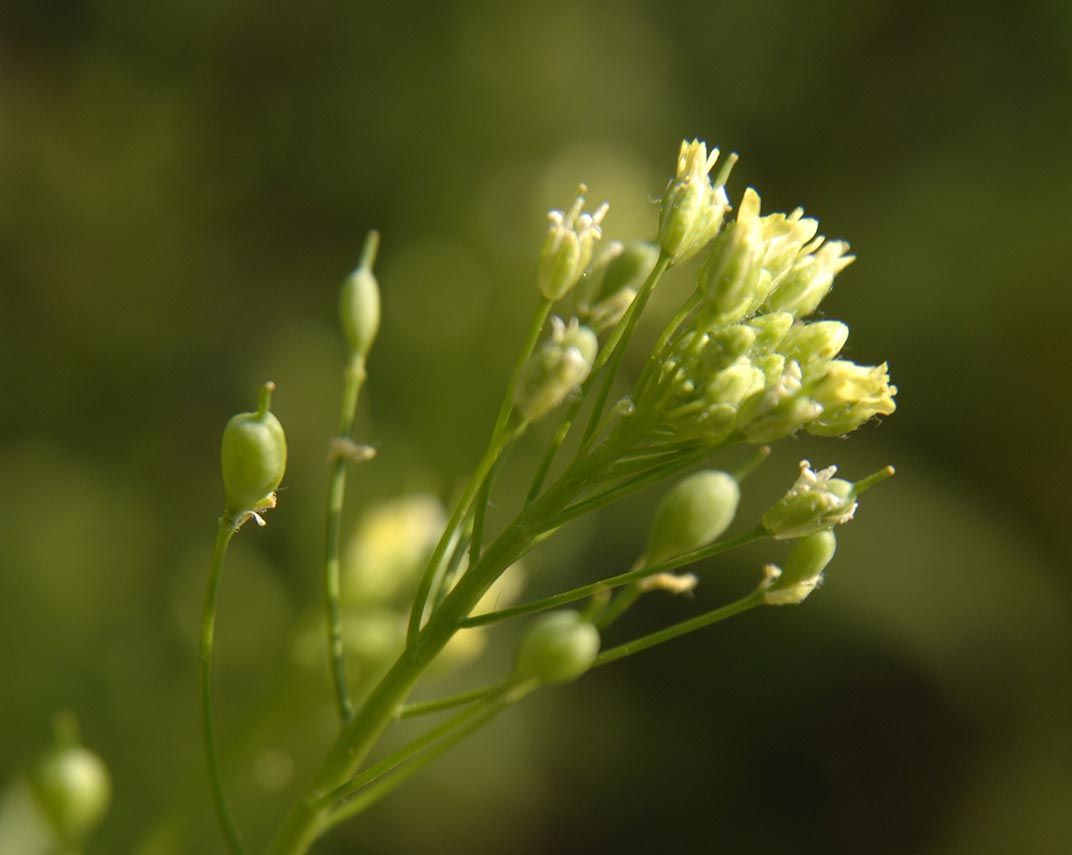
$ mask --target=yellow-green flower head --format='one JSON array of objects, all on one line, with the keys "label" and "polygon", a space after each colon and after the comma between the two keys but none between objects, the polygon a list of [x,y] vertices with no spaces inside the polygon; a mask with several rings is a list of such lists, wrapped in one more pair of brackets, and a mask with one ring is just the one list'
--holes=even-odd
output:
[{"label": "yellow-green flower head", "polygon": [[804,317],[814,312],[830,290],[836,275],[855,260],[855,256],[847,255],[850,245],[841,241],[823,242],[824,238],[818,238],[805,248],[767,299],[767,305],[771,310],[789,312],[798,317]]},{"label": "yellow-green flower head", "polygon": [[798,208],[788,215],[777,213],[760,217],[761,199],[754,189],[748,188],[743,195],[734,224],[725,230],[715,243],[699,274],[698,283],[715,318],[720,322],[729,323],[748,317],[757,309],[791,272],[800,255],[814,236],[818,226],[817,220],[803,217],[803,210]]},{"label": "yellow-green flower head", "polygon": [[807,427],[808,432],[824,436],[838,436],[852,431],[874,416],[892,414],[896,408],[894,400],[897,390],[889,381],[888,368],[886,363],[876,366],[861,366],[846,360],[833,360],[828,365],[825,374],[811,390],[811,397],[824,408],[822,414]]},{"label": "yellow-green flower head", "polygon": [[529,359],[515,397],[515,405],[524,420],[534,421],[545,415],[557,406],[588,377],[596,357],[598,346],[596,334],[573,318],[567,326],[556,316],[552,321],[552,337]]},{"label": "yellow-green flower head", "polygon": [[704,248],[718,233],[724,217],[730,206],[724,185],[736,160],[736,155],[729,155],[713,183],[709,174],[719,158],[719,149],[713,149],[708,153],[706,143],[694,140],[682,141],[677,162],[676,176],[669,184],[660,207],[659,242],[663,251],[677,264],[687,260]]},{"label": "yellow-green flower head", "polygon": [[788,215],[776,213],[760,218],[760,197],[751,187],[745,191],[741,206],[742,215],[756,217],[761,224],[765,250],[762,263],[770,278],[773,287],[788,272],[804,248],[816,235],[818,228],[818,220],[803,217],[803,209],[797,208]]},{"label": "yellow-green flower head", "polygon": [[798,539],[787,560],[784,571],[773,565],[765,567],[765,578],[760,587],[765,603],[769,605],[794,605],[803,602],[821,583],[825,569],[834,556],[836,549],[836,537],[832,531],[826,530]]},{"label": "yellow-green flower head", "polygon": [[763,525],[772,536],[778,539],[787,539],[804,537],[846,522],[852,519],[857,508],[856,491],[852,483],[835,477],[837,467],[831,466],[815,472],[808,461],[803,459],[800,463],[800,473],[798,479],[786,494],[762,516]]},{"label": "yellow-green flower head", "polygon": [[539,288],[544,296],[552,300],[561,299],[574,287],[586,272],[592,260],[595,243],[602,237],[601,224],[610,206],[605,202],[590,214],[584,212],[586,186],[582,184],[579,188],[577,197],[572,207],[566,212],[553,210],[548,213],[549,225],[540,255],[537,274]]}]

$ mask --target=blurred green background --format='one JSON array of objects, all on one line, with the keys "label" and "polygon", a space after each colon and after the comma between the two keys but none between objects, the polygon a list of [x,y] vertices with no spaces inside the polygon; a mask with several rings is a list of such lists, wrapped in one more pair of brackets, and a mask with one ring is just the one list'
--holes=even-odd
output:
[{"label": "blurred green background", "polygon": [[[355,263],[365,229],[379,227],[385,318],[362,408],[360,436],[381,450],[351,481],[349,516],[408,492],[448,497],[479,456],[534,299],[533,271],[547,208],[568,205],[578,179],[611,203],[608,237],[649,236],[680,138],[697,136],[742,154],[730,191],[757,186],[769,210],[802,205],[859,255],[823,308],[852,325],[851,358],[892,363],[899,413],[847,442],[788,441],[749,485],[742,523],[782,492],[802,456],[857,477],[892,462],[899,476],[866,498],[821,592],[801,608],[757,612],[533,698],[316,852],[1058,853],[1072,850],[1072,695],[1068,519],[1072,511],[1068,339],[1072,166],[1072,6],[1065,0],[1008,4],[895,2],[561,3],[141,3],[137,2],[6,3],[0,30],[0,758],[7,840],[18,840],[17,779],[47,742],[52,713],[70,707],[114,774],[115,802],[89,853],[218,852],[198,745],[196,623],[217,512],[219,430],[272,377],[292,452],[285,492],[267,530],[241,532],[224,583],[219,647],[220,723],[240,823],[260,842],[330,736],[330,695],[316,634],[325,442],[335,426],[341,353],[334,317],[338,281]],[[656,492],[572,528],[528,561],[531,595],[621,570],[638,552]],[[769,545],[712,565],[694,602],[653,599],[615,631],[622,637],[738,595],[780,551]],[[540,449],[530,442],[501,480],[502,519]],[[486,674],[508,668],[512,632],[496,630]],[[429,686],[427,695],[480,680],[471,670]],[[673,285],[651,306],[654,319],[673,311]]]}]

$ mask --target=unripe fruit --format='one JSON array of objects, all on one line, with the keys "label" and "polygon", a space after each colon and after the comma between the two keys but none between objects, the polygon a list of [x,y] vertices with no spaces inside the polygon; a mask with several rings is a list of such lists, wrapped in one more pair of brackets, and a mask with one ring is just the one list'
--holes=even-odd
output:
[{"label": "unripe fruit", "polygon": [[784,570],[779,572],[774,568],[774,574],[764,586],[764,601],[770,605],[799,604],[820,584],[823,572],[836,552],[836,537],[832,531],[826,530],[798,539],[788,557]]},{"label": "unripe fruit", "polygon": [[32,770],[29,781],[34,797],[59,841],[66,845],[76,845],[82,842],[97,826],[107,811],[111,798],[111,782],[106,766],[97,754],[77,744],[76,725],[72,719],[69,723],[60,719],[57,730],[66,729],[68,734],[58,733],[58,744],[47,752]]},{"label": "unripe fruit", "polygon": [[543,683],[560,683],[572,681],[583,674],[590,668],[598,653],[600,646],[599,630],[575,611],[564,610],[543,615],[535,621],[523,640],[518,653],[517,675],[523,679],[535,679]]},{"label": "unripe fruit", "polygon": [[735,515],[741,493],[736,480],[726,472],[707,470],[693,474],[682,480],[663,498],[657,509],[645,558],[648,565],[656,564],[702,547],[712,542],[728,528]]},{"label": "unripe fruit", "polygon": [[379,331],[381,310],[379,285],[372,270],[379,243],[379,233],[372,231],[367,235],[359,267],[344,281],[340,295],[340,320],[349,353],[352,358],[365,358],[372,346]]},{"label": "unripe fruit", "polygon": [[270,381],[262,389],[257,412],[238,414],[229,421],[224,430],[221,451],[221,466],[226,495],[226,514],[232,517],[273,506],[274,494],[285,473],[287,450],[283,428],[277,418],[269,411],[271,394],[275,387]]}]

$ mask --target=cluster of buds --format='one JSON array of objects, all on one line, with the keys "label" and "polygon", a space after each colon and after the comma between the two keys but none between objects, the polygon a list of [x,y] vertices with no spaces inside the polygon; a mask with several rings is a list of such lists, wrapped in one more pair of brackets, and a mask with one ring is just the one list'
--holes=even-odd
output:
[{"label": "cluster of buds", "polygon": [[852,261],[847,244],[816,237],[818,223],[798,209],[789,214],[760,215],[759,195],[748,189],[742,199],[737,218],[716,237],[698,275],[699,307],[673,336],[665,353],[658,354],[659,367],[635,394],[637,411],[647,415],[659,431],[678,440],[701,440],[716,443],[739,440],[759,444],[772,442],[801,429],[822,436],[838,436],[852,431],[876,415],[893,413],[896,388],[890,384],[886,365],[864,366],[836,358],[847,341],[848,327],[837,321],[804,321],[830,289],[835,275]]}]

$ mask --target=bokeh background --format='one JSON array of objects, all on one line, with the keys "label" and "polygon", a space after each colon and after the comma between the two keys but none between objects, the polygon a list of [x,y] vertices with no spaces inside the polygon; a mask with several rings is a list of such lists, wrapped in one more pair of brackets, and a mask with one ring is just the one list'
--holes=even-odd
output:
[{"label": "bokeh background", "polygon": [[[532,699],[352,826],[323,841],[316,852],[1058,853],[1072,850],[1072,729],[1068,334],[1072,167],[1072,6],[1064,0],[1025,0],[1019,4],[746,0],[707,2],[348,4],[165,3],[6,3],[0,27],[0,833],[10,855],[37,851],[20,776],[46,744],[54,711],[76,710],[86,742],[108,759],[116,801],[89,853],[216,853],[198,740],[196,631],[206,560],[219,507],[218,438],[227,417],[252,406],[257,384],[272,377],[292,452],[286,492],[267,529],[242,531],[225,578],[220,630],[220,725],[240,821],[258,846],[331,734],[331,706],[316,624],[325,444],[334,427],[342,355],[334,318],[338,283],[356,260],[364,230],[380,227],[384,322],[362,408],[360,435],[381,451],[352,478],[348,519],[407,493],[449,498],[479,455],[534,300],[533,270],[547,208],[568,205],[578,179],[611,203],[609,237],[647,237],[681,137],[695,135],[741,153],[730,195],[754,184],[771,210],[802,204],[859,255],[823,308],[852,325],[851,357],[892,363],[900,411],[847,442],[786,441],[748,487],[742,525],[786,488],[802,456],[857,477],[892,462],[899,476],[867,497],[821,592],[801,608],[758,611]],[[639,550],[657,491],[569,529],[528,561],[530,595],[620,570]],[[740,594],[780,551],[770,545],[710,565],[695,602],[653,598],[615,631],[622,637]],[[507,669],[513,634],[491,634],[484,665],[435,678],[426,697]],[[500,522],[539,451],[535,441],[516,454],[498,492]],[[654,302],[652,319],[668,316],[682,279]]]}]

